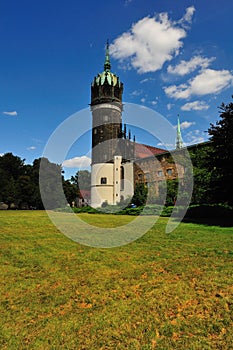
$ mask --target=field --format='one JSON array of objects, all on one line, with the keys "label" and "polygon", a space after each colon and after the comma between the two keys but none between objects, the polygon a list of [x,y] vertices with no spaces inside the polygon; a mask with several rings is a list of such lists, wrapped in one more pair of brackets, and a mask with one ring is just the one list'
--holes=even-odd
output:
[{"label": "field", "polygon": [[[208,226],[197,224],[183,223],[171,234],[164,233],[167,218],[160,218],[153,228],[137,241],[121,247],[106,249],[99,249],[81,245],[70,240],[56,229],[43,211],[0,211],[0,237],[1,257],[0,288],[1,292],[0,349],[53,349],[98,350],[102,349],[121,350],[125,349],[140,350],[158,349],[162,350],[181,349],[191,350],[224,349],[233,349],[233,228]],[[133,219],[125,216],[79,214],[85,221],[92,220],[104,226],[117,224]]]}]

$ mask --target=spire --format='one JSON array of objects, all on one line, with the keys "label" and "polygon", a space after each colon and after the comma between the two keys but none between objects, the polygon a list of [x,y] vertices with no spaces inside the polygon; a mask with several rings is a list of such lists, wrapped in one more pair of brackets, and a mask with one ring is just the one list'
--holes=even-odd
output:
[{"label": "spire", "polygon": [[105,57],[104,70],[106,71],[110,71],[111,67],[110,59],[109,54],[109,41],[107,40],[106,46]]},{"label": "spire", "polygon": [[176,145],[176,149],[181,149],[183,146],[183,142],[181,134],[180,122],[179,118],[179,114],[178,113],[177,120],[177,132]]}]

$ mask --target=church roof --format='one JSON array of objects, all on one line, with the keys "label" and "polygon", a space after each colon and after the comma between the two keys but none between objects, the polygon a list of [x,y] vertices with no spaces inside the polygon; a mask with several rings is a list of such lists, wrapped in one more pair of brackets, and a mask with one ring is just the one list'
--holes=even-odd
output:
[{"label": "church roof", "polygon": [[156,155],[167,152],[167,150],[151,146],[143,144],[135,143],[135,158],[145,158],[154,155]]}]

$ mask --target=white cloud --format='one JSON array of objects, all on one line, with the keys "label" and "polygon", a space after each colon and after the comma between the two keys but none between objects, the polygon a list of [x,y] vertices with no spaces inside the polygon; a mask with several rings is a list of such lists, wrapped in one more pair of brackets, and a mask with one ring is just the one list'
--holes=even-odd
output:
[{"label": "white cloud", "polygon": [[160,143],[162,142],[156,144],[158,145],[156,146],[161,147],[166,147],[171,148],[169,147],[174,147],[174,144],[164,143]]},{"label": "white cloud", "polygon": [[62,165],[65,167],[72,168],[86,168],[90,166],[91,162],[91,158],[90,158],[86,156],[83,156],[79,157],[75,157],[64,161]]},{"label": "white cloud", "polygon": [[185,121],[180,124],[181,129],[186,129],[193,125],[195,125],[195,122],[191,122]]},{"label": "white cloud", "polygon": [[16,116],[19,114],[15,111],[10,112],[4,111],[3,114],[5,115],[12,116]]},{"label": "white cloud", "polygon": [[171,109],[174,105],[175,104],[168,103],[167,105],[167,109],[170,110],[171,110]]},{"label": "white cloud", "polygon": [[178,65],[174,66],[169,65],[167,69],[168,73],[172,74],[176,74],[182,76],[188,74],[192,72],[198,68],[203,68],[201,69],[207,68],[210,64],[215,58],[216,57],[208,58],[207,58],[199,56],[195,56],[189,61],[181,60],[181,61]]},{"label": "white cloud", "polygon": [[26,149],[28,150],[35,150],[37,148],[35,146],[31,146]]},{"label": "white cloud", "polygon": [[157,101],[151,101],[151,103],[153,106],[157,105]]},{"label": "white cloud", "polygon": [[151,81],[154,81],[156,79],[152,78],[146,78],[140,81],[141,84],[144,83]]},{"label": "white cloud", "polygon": [[233,76],[230,71],[226,70],[220,70],[206,69],[202,71],[198,75],[191,79],[185,84],[182,84],[178,86],[174,85],[164,88],[164,90],[167,96],[177,99],[185,99],[190,97],[194,95],[198,96],[209,94],[216,94],[220,93],[224,89],[230,87],[233,83]]},{"label": "white cloud", "polygon": [[167,61],[169,61],[178,54],[183,44],[182,39],[186,38],[186,32],[182,24],[186,22],[191,22],[192,15],[194,11],[194,7],[187,9],[185,14],[179,22],[175,22],[169,19],[167,13],[161,13],[153,17],[145,17],[132,25],[130,31],[124,33],[114,40],[113,44],[110,45],[110,52],[113,57],[120,60],[122,62],[127,59],[130,59],[130,65],[140,73],[153,72],[162,68],[163,64]]},{"label": "white cloud", "polygon": [[144,92],[141,90],[134,90],[130,95],[134,96],[138,96],[142,94]]},{"label": "white cloud", "polygon": [[124,5],[124,6],[128,6],[132,1],[133,0],[125,0]]},{"label": "white cloud", "polygon": [[206,110],[209,108],[209,104],[208,106],[205,101],[195,101],[193,102],[187,103],[181,107],[181,110],[186,111],[197,110],[195,111]]},{"label": "white cloud", "polygon": [[0,153],[0,157],[4,156],[4,153]]},{"label": "white cloud", "polygon": [[204,138],[204,133],[199,130],[193,130],[195,131],[190,131],[186,136],[187,141],[186,144],[187,145],[202,143],[202,142],[206,141],[205,136]]},{"label": "white cloud", "polygon": [[179,23],[185,27],[187,27],[188,24],[191,24],[193,16],[195,11],[195,7],[193,6],[191,6],[187,8],[185,13],[184,16],[177,22]]},{"label": "white cloud", "polygon": [[141,103],[145,103],[146,99],[145,98],[141,98],[140,102],[141,100]]}]

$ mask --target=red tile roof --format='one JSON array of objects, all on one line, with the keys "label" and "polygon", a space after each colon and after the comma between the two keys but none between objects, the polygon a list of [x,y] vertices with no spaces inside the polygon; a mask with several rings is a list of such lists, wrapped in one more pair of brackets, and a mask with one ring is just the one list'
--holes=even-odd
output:
[{"label": "red tile roof", "polygon": [[143,158],[162,153],[167,152],[167,150],[151,146],[143,144],[135,143],[135,158]]},{"label": "red tile roof", "polygon": [[80,190],[80,197],[84,199],[90,199],[91,197],[91,191],[87,190]]}]

